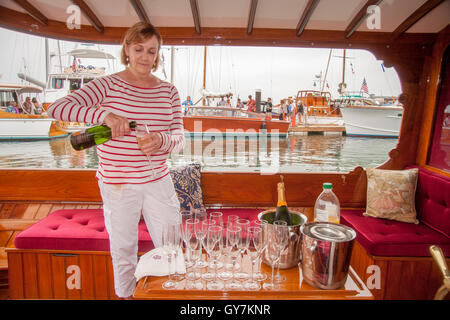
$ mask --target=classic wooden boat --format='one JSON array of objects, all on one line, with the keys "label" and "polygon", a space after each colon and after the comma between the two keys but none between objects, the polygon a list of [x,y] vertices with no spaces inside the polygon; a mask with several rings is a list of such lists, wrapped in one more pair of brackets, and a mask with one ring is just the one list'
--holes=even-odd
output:
[{"label": "classic wooden boat", "polygon": [[383,105],[376,103],[375,99],[365,98],[361,96],[346,96],[336,100],[334,104],[340,108],[345,124],[346,130],[346,134],[350,136],[358,136],[381,137],[397,138],[399,134],[403,112],[403,107],[400,105]]},{"label": "classic wooden boat", "polygon": [[229,135],[253,135],[265,132],[268,134],[284,136],[287,135],[290,123],[289,122],[276,119],[266,120],[266,114],[247,111],[238,108],[226,107],[192,106],[188,110],[183,119],[185,129],[187,133],[195,134],[202,133],[215,134],[220,132]]},{"label": "classic wooden boat", "polygon": [[[184,2],[175,8],[168,8],[173,2],[168,2],[152,10],[151,20],[158,26],[167,45],[234,45],[345,48],[370,50],[387,67],[395,67],[403,87],[399,99],[404,109],[397,146],[389,153],[389,159],[378,168],[399,170],[412,166],[431,172],[433,177],[445,185],[439,185],[439,195],[450,195],[448,184],[450,178],[449,155],[441,152],[442,115],[448,103],[448,73],[450,34],[448,16],[449,2],[428,0],[418,7],[417,2],[391,1],[365,1],[340,3],[331,0],[290,3],[283,6],[266,2],[251,1],[250,14],[247,2],[233,2],[228,9],[222,2],[213,0],[203,9],[197,1],[190,1],[191,7]],[[91,298],[116,298],[111,287],[111,262],[107,252],[77,252],[20,250],[14,247],[14,237],[22,230],[60,208],[98,208],[102,205],[93,170],[36,170],[21,168],[0,170],[0,263],[2,270],[0,282],[4,299],[11,297],[6,287],[14,288],[14,297],[33,298],[85,298],[79,290],[60,287],[67,279],[66,266],[83,265],[92,271],[89,277],[95,281],[95,286],[90,286]],[[77,1],[88,20],[83,19],[81,29],[66,29],[65,4],[36,2],[21,5],[16,2],[2,2],[0,13],[0,25],[7,28],[40,35],[67,39],[119,44],[126,27],[140,19],[148,21],[149,0],[124,2],[117,0],[123,10],[104,10],[105,1]],[[359,277],[370,289],[375,299],[431,299],[442,284],[443,277],[430,255],[418,257],[411,254],[396,256],[371,253],[358,236],[350,263]],[[279,180],[278,175],[262,175],[254,172],[202,172],[203,203],[209,207],[273,207],[276,201],[276,184]],[[348,173],[283,173],[289,205],[311,217],[316,196],[320,193],[322,182],[331,182],[343,209],[363,210],[366,206],[367,178],[364,168],[357,167]],[[366,24],[369,5],[377,5],[384,19],[378,30],[372,16],[372,25]],[[434,208],[448,210],[449,203],[441,200]],[[373,272],[379,272],[380,279],[373,284]],[[404,245],[410,245],[413,237],[402,240]],[[163,14],[175,11],[180,14],[173,17]],[[57,275],[53,276],[43,271],[51,269]],[[274,294],[266,299],[281,298]],[[431,182],[430,187],[437,186],[436,182]],[[170,299],[170,292],[163,298]],[[383,228],[389,229],[389,222]],[[136,10],[136,15],[128,13]]]},{"label": "classic wooden boat", "polygon": [[[57,124],[58,122],[51,118],[49,118],[45,115],[40,115],[20,113],[11,113],[0,109],[0,140],[43,140],[63,137],[68,135],[67,133],[58,129]],[[13,100],[15,95],[17,104],[23,109],[23,94],[38,93],[43,92],[40,88],[29,86],[0,84],[0,98],[2,106]]]}]

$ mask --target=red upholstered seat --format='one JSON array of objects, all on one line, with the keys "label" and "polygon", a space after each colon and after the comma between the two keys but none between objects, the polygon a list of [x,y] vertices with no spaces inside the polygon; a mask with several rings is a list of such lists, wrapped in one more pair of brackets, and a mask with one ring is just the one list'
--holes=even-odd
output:
[{"label": "red upholstered seat", "polygon": [[430,228],[426,225],[422,223],[416,224],[401,222],[378,218],[367,217],[362,215],[363,210],[341,210],[341,223],[353,228],[357,233],[356,240],[371,254],[377,256],[392,256],[415,257],[421,257],[430,256],[429,249],[429,245],[438,245],[443,251],[446,256],[450,256],[450,239],[441,233]]},{"label": "red upholstered seat", "polygon": [[[15,238],[14,243],[16,248],[25,249],[69,250],[74,251],[109,251],[109,238],[104,223],[103,211],[96,209],[62,209],[54,212],[45,218],[28,228],[19,233]],[[208,210],[208,212],[215,211],[221,211],[224,215],[224,221],[226,221],[227,216],[233,214],[252,220],[256,219],[259,212],[264,211],[261,209],[219,209],[217,210]],[[154,246],[143,220],[139,222],[139,234],[138,251],[143,252],[151,250]]]}]

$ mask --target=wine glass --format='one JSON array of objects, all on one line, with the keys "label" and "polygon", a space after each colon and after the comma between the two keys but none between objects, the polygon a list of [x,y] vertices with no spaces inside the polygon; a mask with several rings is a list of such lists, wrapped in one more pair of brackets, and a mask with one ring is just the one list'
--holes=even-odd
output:
[{"label": "wine glass", "polygon": [[194,289],[201,290],[203,287],[203,283],[199,281],[197,282],[195,281],[201,279],[201,274],[198,272],[196,272],[196,264],[199,260],[201,256],[202,248],[201,240],[197,236],[195,231],[199,223],[199,219],[187,219],[186,222],[186,232],[187,246],[186,250],[189,251],[188,257],[190,262],[189,266],[193,269],[185,275],[187,280],[186,289]]},{"label": "wine glass", "polygon": [[[281,257],[282,253],[285,249],[288,244],[288,236],[289,232],[287,231],[282,231],[284,232],[280,232],[279,251],[280,258],[278,259],[277,266],[277,273],[274,278],[275,282],[279,283],[285,281],[287,277],[280,275],[279,269],[280,270]],[[282,227],[287,229],[287,223],[286,221],[276,220],[278,221],[274,221],[274,225]]]},{"label": "wine glass", "polygon": [[267,282],[262,285],[265,290],[275,290],[274,279],[274,269],[275,265],[279,260],[281,256],[280,251],[281,246],[283,246],[279,244],[284,242],[284,238],[288,239],[288,229],[286,225],[281,224],[277,224],[273,224],[268,226],[269,230],[267,238],[265,239],[266,243],[266,249],[267,253],[266,256],[270,263],[272,268],[271,277],[271,282]]},{"label": "wine glass", "polygon": [[193,213],[189,210],[182,210],[180,211],[181,217],[181,234],[185,249],[185,259],[186,267],[190,267],[190,260],[188,256],[190,253],[188,249],[188,245],[187,240],[188,242],[187,226],[186,221],[190,219],[193,219]]},{"label": "wine glass", "polygon": [[[207,239],[208,231],[210,226],[215,226],[215,221],[207,220],[205,220],[201,222],[200,230],[201,229],[202,230],[200,233],[200,237],[202,237],[202,241],[203,247],[207,253],[207,257],[208,259],[209,255],[208,249],[206,245],[207,243]],[[204,280],[209,281],[213,280],[215,274],[208,270],[202,276],[203,281]],[[208,262],[207,260],[206,265],[206,266],[210,266],[209,260]]]},{"label": "wine glass", "polygon": [[[149,140],[151,140],[151,137],[147,135],[151,132],[146,124],[144,125],[138,125],[135,130],[135,133],[138,145],[141,150],[143,146]],[[145,154],[149,162],[152,174],[152,177],[156,177],[153,170],[153,166],[151,156],[147,154]]]},{"label": "wine glass", "polygon": [[248,290],[260,290],[260,285],[257,281],[255,277],[254,271],[256,263],[262,252],[263,247],[263,237],[262,228],[253,226],[248,228],[249,240],[249,245],[247,251],[251,259],[252,264],[252,268],[251,277],[250,281],[244,284],[244,288]]},{"label": "wine glass", "polygon": [[[237,221],[239,220],[239,216],[237,215],[229,215],[228,214],[226,227],[228,228],[230,226],[237,226]],[[225,244],[223,253],[224,255],[225,269],[228,269],[232,267],[232,264],[226,262],[229,257],[227,247]],[[228,277],[228,276],[231,277],[231,273],[225,271],[225,276]],[[225,229],[224,239],[224,243],[226,243],[226,231]],[[236,268],[240,269],[240,264],[238,263],[236,263]]]},{"label": "wine glass", "polygon": [[222,212],[214,211],[209,214],[209,218],[211,221],[215,221],[215,224],[219,226],[223,226],[223,214]]},{"label": "wine glass", "polygon": [[231,276],[232,281],[226,284],[226,289],[233,290],[238,290],[242,288],[241,282],[236,281],[235,276],[235,267],[237,259],[240,255],[240,250],[238,245],[241,231],[241,228],[236,226],[227,226],[227,246],[229,249],[229,254],[231,258],[233,267],[232,268],[232,278]]},{"label": "wine glass", "polygon": [[[203,209],[199,209],[194,212],[195,219],[199,219],[199,224],[196,230],[197,236],[200,240],[203,248],[203,241],[206,235],[205,231],[202,226],[203,222],[207,220],[207,211]],[[199,268],[203,268],[207,266],[208,266],[207,262],[202,260],[203,252],[202,253],[200,259],[197,263],[197,267]]]},{"label": "wine glass", "polygon": [[[206,249],[211,260],[216,261],[220,258],[222,249],[222,240],[221,242],[222,234],[222,227],[217,225],[209,226],[206,238]],[[207,289],[212,290],[220,290],[224,287],[223,283],[217,281],[217,267],[215,268],[213,281],[207,284]],[[217,266],[217,263],[215,265]]]},{"label": "wine glass", "polygon": [[262,253],[263,255],[265,248],[266,250],[267,243],[265,240],[266,236],[267,238],[268,228],[268,224],[267,220],[261,219],[263,220],[256,219],[258,220],[254,220],[254,226],[260,227],[262,230],[262,237],[263,237],[262,241],[262,245],[261,254],[258,258],[257,264],[257,268],[256,272],[254,276],[257,281],[263,281],[267,279],[267,275],[266,274],[261,272],[261,271]]},{"label": "wine glass", "polygon": [[[221,226],[223,231],[223,214],[222,212],[214,211],[209,214],[209,220],[215,222],[215,225]],[[223,263],[217,260],[213,260],[209,265],[210,268],[214,268],[219,269],[223,267]],[[222,242],[223,243],[224,243],[223,239]]]},{"label": "wine glass", "polygon": [[[176,229],[175,224],[163,224],[163,230],[162,237],[163,249],[167,257],[168,262],[169,274],[168,280],[163,283],[162,286],[165,289],[175,289],[176,285],[176,281],[173,277],[172,268],[174,257],[174,250],[176,250],[176,233],[177,233]],[[176,270],[176,263],[175,268]]]},{"label": "wine glass", "polygon": [[247,219],[240,219],[237,221],[237,225],[241,230],[240,238],[238,243],[241,255],[241,262],[240,271],[236,276],[239,280],[244,281],[248,279],[249,278],[249,274],[245,272],[244,271],[244,262],[243,264],[244,256],[245,252],[246,252],[249,245],[249,238],[248,229],[250,225],[250,221]]}]

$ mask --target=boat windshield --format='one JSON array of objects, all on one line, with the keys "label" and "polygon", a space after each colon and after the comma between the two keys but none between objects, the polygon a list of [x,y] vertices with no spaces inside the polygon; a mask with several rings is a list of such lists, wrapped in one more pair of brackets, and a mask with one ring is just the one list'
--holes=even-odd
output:
[{"label": "boat windshield", "polygon": [[230,108],[208,107],[190,107],[185,115],[186,116],[194,116],[217,117],[226,117],[239,118],[260,119],[265,115],[248,112],[247,111],[235,108]]}]

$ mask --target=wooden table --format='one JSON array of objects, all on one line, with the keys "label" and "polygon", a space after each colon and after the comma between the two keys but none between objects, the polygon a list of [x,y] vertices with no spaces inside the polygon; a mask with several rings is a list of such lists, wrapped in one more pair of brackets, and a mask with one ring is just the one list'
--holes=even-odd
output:
[{"label": "wooden table", "polygon": [[[294,267],[286,270],[280,270],[280,273],[285,276],[287,280],[281,283],[278,289],[274,290],[267,290],[261,289],[257,291],[230,291],[226,290],[216,291],[207,290],[205,281],[203,290],[189,290],[185,289],[186,280],[179,281],[176,289],[168,290],[162,288],[162,283],[167,280],[167,277],[145,277],[139,280],[133,296],[135,299],[174,300],[226,300],[228,299],[241,300],[322,300],[326,299],[333,300],[353,299],[358,300],[374,299],[371,293],[352,268],[350,267],[347,280],[343,287],[335,290],[324,290],[313,287],[304,281],[302,276],[300,267]],[[267,275],[266,283],[271,278],[271,268],[262,263],[261,272]],[[244,259],[244,268],[248,270],[250,265],[248,260]]]}]

